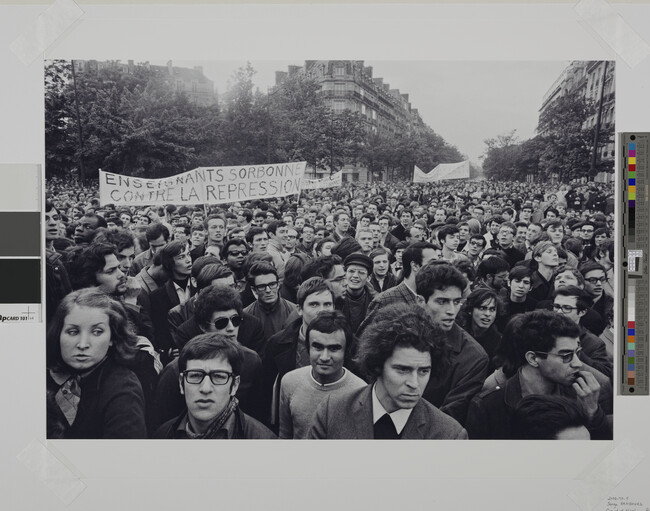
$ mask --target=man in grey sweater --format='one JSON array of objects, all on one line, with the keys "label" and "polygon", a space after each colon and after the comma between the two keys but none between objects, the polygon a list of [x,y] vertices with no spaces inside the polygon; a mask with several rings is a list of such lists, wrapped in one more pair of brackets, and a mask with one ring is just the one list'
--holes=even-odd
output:
[{"label": "man in grey sweater", "polygon": [[300,439],[305,438],[315,411],[320,402],[329,395],[336,394],[367,386],[364,381],[343,366],[346,355],[353,343],[352,333],[342,313],[338,311],[321,311],[308,327],[305,341],[309,355],[310,365],[288,372],[281,381],[279,408],[279,437],[287,439],[295,438]]}]

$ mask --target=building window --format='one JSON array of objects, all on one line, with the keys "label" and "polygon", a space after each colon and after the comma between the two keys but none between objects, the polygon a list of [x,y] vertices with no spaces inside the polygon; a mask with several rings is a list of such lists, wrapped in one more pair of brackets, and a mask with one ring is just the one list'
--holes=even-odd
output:
[{"label": "building window", "polygon": [[377,118],[377,114],[376,110],[372,109],[371,112],[371,116],[373,120],[376,120]]},{"label": "building window", "polygon": [[333,102],[333,109],[335,113],[339,113],[343,112],[346,108],[346,102],[341,100],[336,100],[334,101]]},{"label": "building window", "polygon": [[361,107],[361,113],[364,115],[366,115],[366,106],[362,104]]},{"label": "building window", "polygon": [[336,96],[343,96],[345,95],[346,85],[345,83],[335,83],[334,86],[334,91]]},{"label": "building window", "polygon": [[359,180],[359,173],[355,172],[356,173],[352,173],[352,181],[354,182],[358,182]]},{"label": "building window", "polygon": [[345,67],[343,66],[335,66],[334,69],[334,75],[337,76],[341,76],[345,75]]}]

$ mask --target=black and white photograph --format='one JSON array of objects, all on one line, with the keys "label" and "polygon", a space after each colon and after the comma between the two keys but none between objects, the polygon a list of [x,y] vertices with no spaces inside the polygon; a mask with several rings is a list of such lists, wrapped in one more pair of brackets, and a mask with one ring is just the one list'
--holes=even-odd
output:
[{"label": "black and white photograph", "polygon": [[349,60],[146,60],[128,59],[50,59],[44,61],[45,217],[46,439],[229,439],[610,440],[614,439],[615,178],[616,60],[443,61]]}]

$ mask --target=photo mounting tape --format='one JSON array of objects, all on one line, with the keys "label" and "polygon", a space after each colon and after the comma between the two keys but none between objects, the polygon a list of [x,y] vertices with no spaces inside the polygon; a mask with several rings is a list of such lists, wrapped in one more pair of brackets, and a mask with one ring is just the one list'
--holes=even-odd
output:
[{"label": "photo mounting tape", "polygon": [[85,490],[86,486],[75,473],[71,470],[38,440],[34,439],[27,446],[16,458],[41,481],[63,502],[68,506]]},{"label": "photo mounting tape", "polygon": [[39,15],[31,27],[13,41],[10,47],[12,51],[25,65],[29,65],[41,55],[67,30],[71,27],[73,23],[83,16],[84,12],[73,0],[57,0]]},{"label": "photo mounting tape", "polygon": [[625,479],[628,475],[645,457],[645,453],[629,440],[624,440],[617,445],[602,461],[587,469],[578,478],[579,484],[573,491],[569,493],[569,497],[577,504],[582,511],[591,511],[605,499],[618,484]]},{"label": "photo mounting tape", "polygon": [[634,67],[646,58],[650,53],[650,46],[618,13],[615,9],[604,0],[580,0],[574,8],[588,26],[624,60],[630,67]]}]

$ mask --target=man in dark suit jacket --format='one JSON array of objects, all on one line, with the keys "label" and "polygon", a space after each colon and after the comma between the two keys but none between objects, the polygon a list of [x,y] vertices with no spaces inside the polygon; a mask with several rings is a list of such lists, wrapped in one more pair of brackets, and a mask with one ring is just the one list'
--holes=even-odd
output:
[{"label": "man in dark suit jacket", "polygon": [[417,306],[415,277],[420,268],[427,264],[429,261],[437,258],[439,253],[439,248],[432,244],[427,242],[417,242],[407,248],[404,252],[402,257],[403,265],[403,282],[398,285],[383,292],[377,295],[368,306],[365,318],[357,330],[357,335],[361,335],[364,330],[373,322],[378,310],[387,305],[392,304],[406,304],[410,306]]},{"label": "man in dark suit jacket", "polygon": [[154,326],[154,338],[152,343],[155,349],[161,353],[161,360],[165,364],[171,360],[175,347],[167,317],[169,310],[181,302],[185,303],[195,291],[190,282],[192,263],[186,244],[180,241],[173,241],[164,247],[161,251],[162,266],[171,277],[164,286],[153,291],[150,296],[150,316]]},{"label": "man in dark suit jacket", "polygon": [[423,308],[400,304],[384,307],[375,323],[369,326],[362,337],[357,354],[357,362],[365,374],[375,381],[366,387],[341,394],[329,395],[317,408],[307,437],[314,439],[467,439],[467,432],[456,420],[442,412],[421,397],[431,375],[438,371],[446,351],[443,333]]}]

